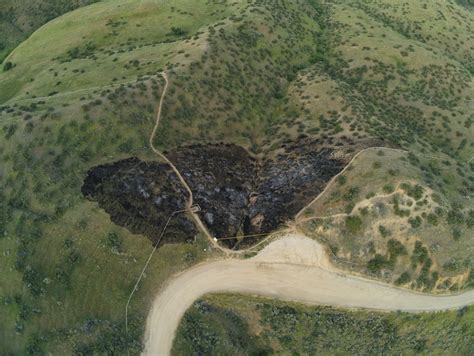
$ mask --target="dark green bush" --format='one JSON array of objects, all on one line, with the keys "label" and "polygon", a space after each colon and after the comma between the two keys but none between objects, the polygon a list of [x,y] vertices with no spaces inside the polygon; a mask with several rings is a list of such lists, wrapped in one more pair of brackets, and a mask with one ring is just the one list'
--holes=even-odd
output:
[{"label": "dark green bush", "polygon": [[404,255],[408,254],[405,246],[399,241],[394,239],[390,239],[387,243],[387,247],[389,255],[390,260],[392,261],[396,260],[398,256]]},{"label": "dark green bush", "polygon": [[391,231],[384,226],[383,225],[379,225],[379,231],[382,237],[387,237],[391,235]]},{"label": "dark green bush", "polygon": [[362,227],[362,219],[358,216],[348,216],[347,218],[346,216],[345,226],[348,231],[352,234],[356,234],[360,232]]},{"label": "dark green bush", "polygon": [[390,265],[388,260],[383,256],[379,254],[376,254],[374,258],[367,262],[367,268],[370,272],[375,274],[376,273],[380,272],[380,270]]},{"label": "dark green bush", "polygon": [[14,66],[14,64],[12,62],[8,61],[4,64],[3,69],[4,72],[11,70]]},{"label": "dark green bush", "polygon": [[407,283],[411,280],[411,276],[409,272],[404,272],[396,279],[395,284],[398,285],[402,285]]}]

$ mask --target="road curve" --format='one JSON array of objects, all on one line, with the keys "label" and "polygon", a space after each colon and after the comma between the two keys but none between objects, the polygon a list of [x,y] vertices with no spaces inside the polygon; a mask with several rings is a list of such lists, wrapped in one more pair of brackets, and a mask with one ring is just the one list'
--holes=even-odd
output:
[{"label": "road curve", "polygon": [[294,256],[283,256],[289,253],[286,245],[279,243],[285,250],[281,249],[282,257],[275,251],[266,252],[270,245],[254,258],[246,260],[232,259],[220,260],[198,265],[182,273],[169,282],[155,299],[147,321],[145,340],[145,355],[169,355],[175,333],[184,314],[194,301],[206,294],[218,292],[230,292],[250,294],[312,304],[319,304],[353,308],[364,308],[388,311],[404,311],[413,312],[455,309],[474,303],[474,290],[457,295],[443,296],[434,296],[417,293],[373,281],[346,275],[337,271],[328,269],[325,263],[313,263],[299,253],[308,254],[308,241],[316,245],[313,240],[300,236],[288,236],[287,239],[298,239],[297,243],[303,242],[300,249],[291,252]]}]

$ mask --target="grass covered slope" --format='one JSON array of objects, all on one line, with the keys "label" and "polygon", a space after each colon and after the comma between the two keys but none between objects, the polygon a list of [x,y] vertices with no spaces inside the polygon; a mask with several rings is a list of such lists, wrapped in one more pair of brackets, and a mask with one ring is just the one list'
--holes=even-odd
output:
[{"label": "grass covered slope", "polygon": [[5,0],[0,3],[0,32],[2,36],[0,43],[0,62],[3,62],[4,58],[21,42],[27,38],[31,33],[44,24],[53,19],[63,14],[82,6],[88,5],[100,0],[39,0],[35,1],[21,0]]},{"label": "grass covered slope", "polygon": [[[61,17],[40,29],[8,56],[13,66],[0,74],[0,250],[5,252],[0,256],[0,341],[0,353],[50,351],[54,353],[89,352],[138,352],[149,300],[162,282],[171,274],[211,255],[206,242],[199,237],[194,245],[167,246],[159,251],[131,305],[132,326],[126,335],[122,316],[128,296],[152,248],[149,241],[111,223],[107,214],[83,198],[80,189],[87,171],[92,167],[135,156],[145,160],[156,159],[147,145],[164,82],[157,73],[166,68],[171,83],[155,145],[163,149],[194,143],[233,143],[242,145],[257,157],[272,157],[285,144],[304,139],[319,139],[338,144],[383,137],[390,145],[404,148],[408,153],[362,154],[320,203],[305,213],[304,218],[342,213],[350,215],[323,223],[331,235],[320,234],[320,225],[308,222],[307,232],[328,243],[338,258],[362,264],[358,272],[395,282],[401,276],[420,239],[416,263],[404,285],[409,285],[422,271],[427,277],[412,287],[430,289],[451,278],[445,289],[465,287],[473,266],[472,199],[473,150],[472,73],[470,65],[473,13],[453,2],[427,2],[387,1],[357,2],[335,1],[324,5],[312,0],[276,1],[131,1],[99,2]],[[398,202],[389,199],[385,216],[372,216],[366,200],[396,191]],[[395,239],[406,249],[391,241],[398,252],[395,264],[388,250],[388,240]],[[410,216],[399,214],[411,200]],[[393,233],[384,237],[380,224]],[[390,224],[403,228],[398,233]]]},{"label": "grass covered slope", "polygon": [[[13,96],[17,99],[51,96],[59,93],[63,95],[70,92],[87,92],[87,88],[100,88],[113,84],[131,81],[149,72],[155,72],[169,61],[175,61],[177,56],[184,60],[185,48],[187,56],[198,48],[201,41],[191,43],[179,41],[194,35],[202,26],[229,15],[238,8],[237,4],[225,7],[215,2],[197,2],[193,5],[185,1],[170,3],[155,1],[110,1],[95,4],[66,15],[35,32],[30,38],[7,58],[15,67],[2,76],[1,85],[0,100],[4,102]],[[183,4],[187,10],[176,10]]]},{"label": "grass covered slope", "polygon": [[[334,260],[347,268],[403,285],[423,290],[456,290],[473,284],[473,212],[472,195],[474,185],[472,157],[474,148],[472,71],[469,65],[472,54],[472,12],[452,4],[372,1],[368,2],[335,2],[327,8],[327,30],[332,56],[317,59],[322,64],[300,80],[295,103],[314,115],[320,115],[327,130],[352,131],[354,135],[365,132],[384,137],[406,149],[407,153],[384,152],[361,155],[347,172],[317,204],[303,214],[307,217],[301,223],[305,230],[327,244],[334,253]],[[312,78],[316,78],[317,86],[328,88],[325,94],[311,95],[313,89]],[[439,23],[434,20],[443,15],[443,30],[454,29],[449,35],[436,30]],[[360,118],[347,128],[344,117]],[[454,24],[459,24],[467,30],[459,32]]]},{"label": "grass covered slope", "polygon": [[423,172],[412,159],[409,153],[390,150],[373,149],[362,154],[323,196],[302,214],[297,224],[307,233],[326,243],[335,263],[344,268],[411,288],[438,292],[455,291],[463,287],[472,287],[473,281],[471,271],[473,251],[472,238],[472,212],[462,212],[456,205],[452,206],[445,197],[427,186],[420,184],[423,180]]},{"label": "grass covered slope", "polygon": [[[139,70],[133,64],[123,69],[129,83],[99,90],[95,82],[85,82],[84,91],[25,101],[21,89],[26,78],[21,75],[21,59],[11,71],[0,74],[8,82],[13,77],[21,92],[2,112],[1,169],[0,247],[2,251],[0,292],[2,300],[0,311],[2,323],[0,353],[15,353],[48,351],[61,354],[88,352],[139,352],[148,303],[161,283],[171,274],[213,255],[200,237],[193,245],[186,244],[159,249],[129,309],[129,332],[125,333],[124,312],[128,297],[152,249],[149,241],[113,224],[105,213],[83,198],[80,190],[86,173],[91,166],[134,155],[149,159],[156,159],[147,144],[154,124],[156,107],[163,88],[163,80],[155,74],[168,60],[162,49],[150,46],[160,64],[153,66],[153,75],[145,76],[150,68]],[[156,38],[153,14],[160,19],[164,16],[179,17],[184,24],[198,5],[194,0],[181,3],[179,9],[144,11],[141,2],[128,3],[132,8],[125,14],[144,27],[149,24],[146,41],[152,36],[161,43],[168,41],[167,46],[188,46],[179,38],[192,29],[175,30],[170,39],[171,26],[163,28],[161,36]],[[73,46],[64,48],[62,43],[56,42],[65,52],[54,52],[54,42],[45,41],[52,56],[35,58],[27,41],[18,51],[25,51],[23,59],[31,65],[38,61],[50,60],[52,66],[61,62],[53,60],[60,54],[66,55]],[[226,17],[218,14],[237,7],[240,3],[230,6],[226,3],[203,1],[201,5],[216,17],[211,22]],[[116,2],[108,2],[109,8],[98,7],[97,16],[102,15],[104,28],[109,20],[108,14],[116,14]],[[98,70],[93,60],[76,58],[67,65],[85,62],[98,78],[105,68]],[[97,22],[95,4],[89,8],[90,24],[82,23],[85,29]],[[133,59],[142,59],[143,48],[136,47]],[[55,90],[55,85],[45,83],[45,93]],[[67,17],[55,21],[51,26],[60,26]],[[70,38],[68,30],[64,26],[62,38]],[[2,84],[2,93],[11,94]],[[134,30],[139,27],[134,23],[129,26]],[[75,76],[72,68],[66,75]],[[112,58],[104,63],[114,65]],[[121,12],[122,22],[128,18]],[[198,46],[202,47],[206,44],[202,39]],[[111,70],[115,74],[119,70],[114,66]],[[33,74],[41,77],[41,69]],[[40,31],[49,31],[47,26]]]},{"label": "grass covered slope", "polygon": [[384,313],[364,311],[346,311],[329,307],[312,307],[294,303],[277,302],[262,298],[233,295],[211,295],[196,302],[186,313],[179,327],[173,347],[172,355],[207,354],[211,353],[224,354],[366,354],[372,355],[381,354],[397,355],[402,354],[471,354],[474,350],[473,326],[472,322],[474,315],[471,309],[467,308],[456,311],[428,314]]}]

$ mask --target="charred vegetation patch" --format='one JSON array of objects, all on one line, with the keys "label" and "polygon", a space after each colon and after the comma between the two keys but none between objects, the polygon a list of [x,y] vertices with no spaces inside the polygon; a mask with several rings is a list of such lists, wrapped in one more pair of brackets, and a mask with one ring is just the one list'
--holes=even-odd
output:
[{"label": "charred vegetation patch", "polygon": [[[156,243],[168,219],[174,212],[185,208],[188,194],[173,171],[165,164],[141,161],[137,158],[130,158],[109,164],[101,165],[93,168],[89,171],[82,187],[82,192],[85,197],[98,202],[99,206],[107,212],[114,223],[128,229],[133,233],[146,235],[153,243]],[[176,214],[171,219],[162,242],[167,243],[185,242],[193,239],[196,232],[194,225],[184,214]]]},{"label": "charred vegetation patch", "polygon": [[251,197],[257,184],[257,178],[258,162],[248,154],[246,150],[239,146],[233,145],[195,145],[180,148],[173,151],[168,154],[169,159],[174,162],[193,192],[194,200],[201,208],[201,218],[213,235],[219,238],[235,236],[242,232],[242,227],[248,213]]},{"label": "charred vegetation patch", "polygon": [[[228,247],[237,249],[251,245],[262,239],[264,235],[283,225],[322,191],[330,179],[341,171],[355,153],[364,148],[384,144],[379,141],[351,142],[343,146],[323,144],[317,140],[306,139],[298,142],[286,143],[278,153],[265,159],[258,159],[252,156],[242,147],[229,144],[184,146],[166,153],[181,173],[193,192],[194,200],[201,208],[200,216],[210,231]],[[167,165],[156,162],[144,162],[135,157],[113,163],[94,167],[89,171],[82,188],[83,194],[108,212],[115,223],[135,233],[141,233],[156,241],[168,218],[173,212],[184,208],[189,197],[176,176]],[[173,217],[163,239],[164,243],[190,241],[196,233],[193,223],[182,214]]]}]

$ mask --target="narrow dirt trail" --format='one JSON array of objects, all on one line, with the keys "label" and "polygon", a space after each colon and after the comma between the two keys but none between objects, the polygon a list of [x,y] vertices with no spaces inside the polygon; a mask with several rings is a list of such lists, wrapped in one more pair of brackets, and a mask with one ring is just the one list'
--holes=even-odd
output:
[{"label": "narrow dirt trail", "polygon": [[189,186],[175,165],[162,153],[154,146],[154,139],[156,135],[159,125],[161,117],[164,100],[165,99],[169,84],[169,81],[166,73],[162,72],[161,74],[165,81],[165,85],[163,92],[161,96],[157,113],[155,125],[149,140],[149,144],[154,153],[156,154],[171,167],[183,186],[187,190],[189,197],[186,206],[186,211],[190,214],[197,226],[200,231],[206,236],[213,246],[225,253],[227,253],[231,250],[224,248],[217,243],[208,230],[204,225],[194,209],[193,210],[194,200],[193,193]]},{"label": "narrow dirt trail", "polygon": [[[162,153],[154,146],[154,140],[159,127],[162,113],[162,109],[169,85],[169,81],[166,72],[160,72],[165,81],[165,86],[161,96],[157,113],[155,125],[149,139],[149,144],[154,153],[158,155],[161,159],[169,165],[177,176],[183,186],[187,191],[189,195],[188,201],[186,205],[186,210],[190,215],[199,229],[206,237],[213,247],[219,250],[228,256],[233,255],[241,255],[253,250],[257,247],[269,241],[275,237],[274,233],[270,234],[256,245],[255,245],[243,250],[232,250],[221,245],[215,237],[213,237],[193,208],[194,202],[193,192],[175,165]],[[360,155],[368,150],[379,149],[392,149],[385,147],[369,147],[358,152],[344,168],[344,169],[330,180],[327,184],[324,190],[307,205],[298,212],[293,221],[292,225],[300,223],[301,217],[305,210],[321,198],[332,185],[339,176],[345,173],[348,168]]]},{"label": "narrow dirt trail", "polygon": [[165,81],[165,86],[161,96],[157,113],[155,125],[149,140],[149,144],[154,153],[156,154],[164,161],[170,166],[179,179],[181,183],[185,188],[189,194],[189,198],[187,204],[187,209],[191,209],[193,205],[193,194],[190,188],[174,164],[162,153],[154,146],[154,139],[159,126],[164,101],[169,85],[169,81],[166,73],[162,72],[161,74]]},{"label": "narrow dirt trail", "polygon": [[243,293],[311,304],[318,304],[354,308],[363,308],[387,311],[399,311],[416,312],[455,309],[474,303],[474,290],[457,295],[439,296],[418,293],[374,281],[347,275],[331,266],[322,247],[315,241],[299,234],[290,234],[274,241],[263,249],[256,257],[246,260],[226,259],[200,264],[176,276],[165,286],[155,300],[148,317],[145,336],[145,355],[170,355],[173,340],[181,319],[186,311],[194,301],[206,294],[220,292]]},{"label": "narrow dirt trail", "polygon": [[[297,226],[309,221],[316,220],[334,219],[336,218],[347,217],[351,215],[353,211],[355,211],[366,204],[370,204],[373,201],[379,199],[384,199],[392,197],[398,194],[403,194],[404,190],[400,189],[400,185],[399,183],[392,193],[376,195],[371,198],[362,200],[355,205],[350,213],[339,213],[331,215],[312,216],[304,218],[300,217],[295,220],[294,225]],[[415,205],[416,202],[412,197],[408,197]],[[306,206],[302,211],[306,210],[309,206]]]},{"label": "narrow dirt trail", "polygon": [[384,147],[369,147],[360,151],[356,154],[344,168],[344,169],[332,178],[326,185],[323,191],[309,203],[299,211],[295,217],[295,221],[299,220],[304,211],[317,202],[332,186],[338,177],[344,174],[349,168],[354,161],[362,154],[370,150],[394,150],[398,151],[407,152],[406,150],[394,148]]}]

